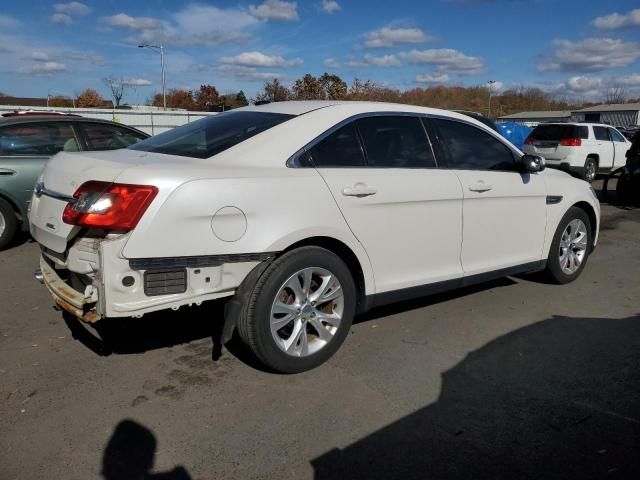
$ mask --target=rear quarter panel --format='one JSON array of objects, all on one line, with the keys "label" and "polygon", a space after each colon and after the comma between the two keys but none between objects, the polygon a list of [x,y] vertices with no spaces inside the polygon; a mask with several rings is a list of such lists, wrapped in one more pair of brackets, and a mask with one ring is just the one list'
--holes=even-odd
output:
[{"label": "rear quarter panel", "polygon": [[[163,199],[161,192],[133,232],[123,250],[125,258],[139,258],[277,252],[308,238],[318,236],[334,238],[347,245],[356,255],[365,274],[366,294],[374,292],[374,281],[367,254],[351,232],[323,180],[314,169],[290,169],[283,166],[278,168],[238,168],[233,178],[219,171],[220,178],[207,178],[206,174],[184,182]],[[246,222],[246,231],[237,241],[224,241],[217,236],[212,225],[214,215],[225,207],[234,207],[241,211],[231,222]],[[118,181],[133,183],[134,178],[124,174]]]}]

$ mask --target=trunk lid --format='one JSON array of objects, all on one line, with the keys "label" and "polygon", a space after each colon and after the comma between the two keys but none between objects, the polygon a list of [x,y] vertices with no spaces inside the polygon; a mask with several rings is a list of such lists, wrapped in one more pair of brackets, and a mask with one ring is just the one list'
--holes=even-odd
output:
[{"label": "trunk lid", "polygon": [[51,158],[47,163],[43,172],[39,178],[37,188],[33,195],[29,213],[30,229],[32,235],[39,244],[61,254],[66,250],[68,241],[72,239],[80,228],[63,223],[62,217],[64,209],[79,186],[90,180],[114,182],[124,169],[143,163],[147,152],[140,152],[124,149],[123,150],[96,152],[80,152],[76,153],[62,152]]}]

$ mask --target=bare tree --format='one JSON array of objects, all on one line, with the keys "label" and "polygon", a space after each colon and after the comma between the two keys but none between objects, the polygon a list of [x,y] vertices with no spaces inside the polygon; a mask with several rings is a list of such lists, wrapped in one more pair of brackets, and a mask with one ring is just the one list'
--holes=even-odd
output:
[{"label": "bare tree", "polygon": [[626,99],[626,91],[624,87],[618,84],[614,83],[607,87],[604,93],[604,100],[606,104],[614,104],[625,103]]},{"label": "bare tree", "polygon": [[119,106],[124,95],[126,91],[131,85],[126,83],[123,78],[117,78],[111,75],[102,79],[103,82],[110,90],[115,103],[115,106]]}]

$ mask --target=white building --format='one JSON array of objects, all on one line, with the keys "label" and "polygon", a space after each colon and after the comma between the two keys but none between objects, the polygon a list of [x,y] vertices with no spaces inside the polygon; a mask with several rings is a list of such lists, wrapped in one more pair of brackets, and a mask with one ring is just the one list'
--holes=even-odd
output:
[{"label": "white building", "polygon": [[583,122],[604,123],[614,126],[625,127],[636,126],[640,125],[640,103],[628,103],[624,104],[611,104],[599,105],[582,109],[571,113],[571,121],[578,122]]},{"label": "white building", "polygon": [[572,114],[572,111],[527,111],[500,117],[499,116],[498,121],[503,121],[512,122],[525,125],[530,127],[534,127],[541,123],[558,122],[569,122]]}]

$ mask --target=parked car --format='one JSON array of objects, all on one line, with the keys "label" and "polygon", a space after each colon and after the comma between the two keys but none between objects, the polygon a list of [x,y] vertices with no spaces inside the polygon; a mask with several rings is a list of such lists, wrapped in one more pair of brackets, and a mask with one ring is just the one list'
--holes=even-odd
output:
[{"label": "parked car", "polygon": [[[17,231],[28,231],[27,211],[36,181],[48,159],[59,152],[76,152],[90,150],[109,150],[123,148],[150,136],[134,128],[112,122],[53,112],[46,114],[28,111],[4,114],[0,119],[0,250],[9,245]],[[81,168],[82,164],[76,163],[76,168]]]},{"label": "parked car", "polygon": [[617,201],[623,204],[636,205],[640,205],[640,133],[636,133],[633,139],[631,147],[626,154],[627,158],[626,163],[619,176],[616,185]]},{"label": "parked car", "polygon": [[604,124],[586,123],[549,123],[538,125],[525,140],[524,152],[530,154],[544,156],[547,166],[563,169],[589,182],[593,181],[597,174],[609,172],[614,169],[624,165],[626,152],[632,144],[619,131],[612,127]]},{"label": "parked car", "polygon": [[579,276],[597,239],[600,207],[591,186],[560,171],[545,170],[542,157],[524,155],[495,131],[468,116],[446,111],[405,105],[359,102],[286,102],[241,108],[194,122],[119,151],[57,155],[46,167],[35,192],[30,216],[31,232],[43,249],[37,278],[44,282],[57,304],[85,322],[108,321],[112,317],[137,317],[156,310],[173,309],[227,297],[222,341],[228,340],[235,329],[262,362],[278,372],[298,372],[318,366],[332,356],[347,336],[354,315],[375,306],[523,272],[545,270],[556,282],[567,283]]}]

